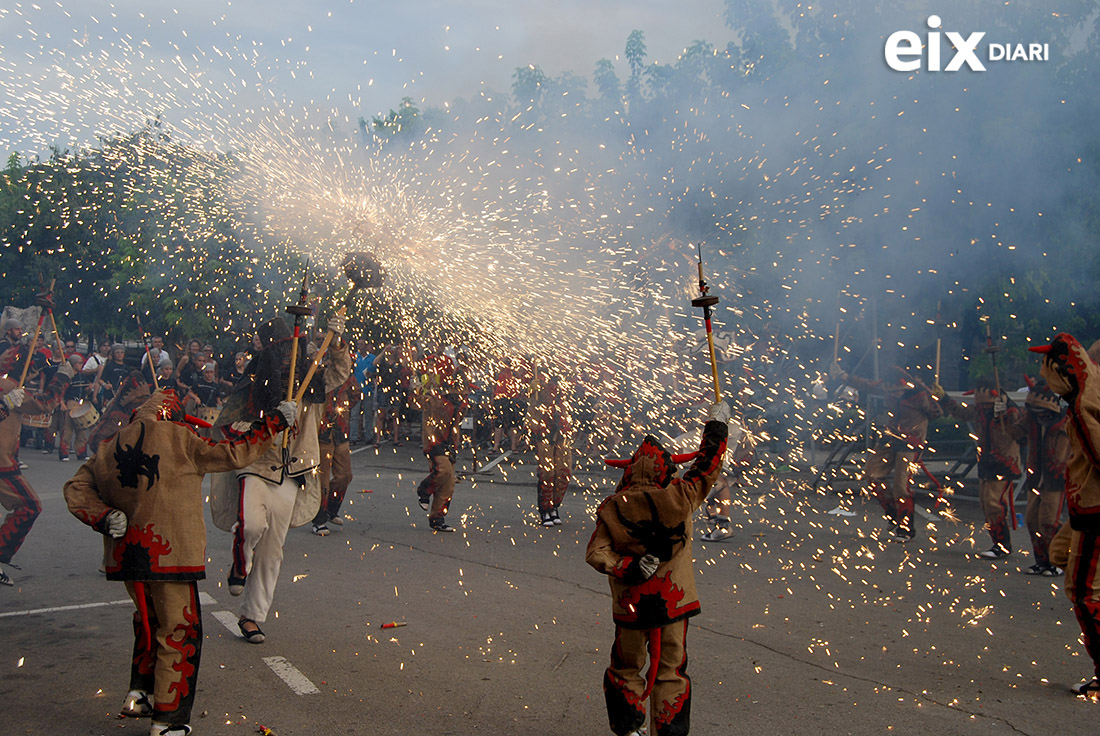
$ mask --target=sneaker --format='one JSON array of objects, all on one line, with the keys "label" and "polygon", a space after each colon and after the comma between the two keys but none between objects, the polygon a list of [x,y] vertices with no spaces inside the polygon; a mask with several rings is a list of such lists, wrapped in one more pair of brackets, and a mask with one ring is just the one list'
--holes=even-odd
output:
[{"label": "sneaker", "polygon": [[719,526],[702,536],[702,541],[711,542],[720,542],[725,540],[732,536],[733,532],[730,528]]},{"label": "sneaker", "polygon": [[1040,574],[1045,577],[1059,577],[1064,574],[1064,570],[1052,564],[1046,566],[1041,572]]},{"label": "sneaker", "polygon": [[345,521],[343,517],[339,515],[335,515],[327,522],[337,526],[342,526]]},{"label": "sneaker", "polygon": [[127,694],[122,708],[120,714],[125,717],[141,718],[142,717],[151,717],[153,712],[153,707],[149,697],[149,693],[139,690],[131,690]]},{"label": "sneaker", "polygon": [[327,536],[331,533],[328,527],[324,522],[320,524],[312,524],[312,531],[314,535],[321,536]]},{"label": "sneaker", "polygon": [[845,517],[853,517],[857,514],[841,505],[838,505],[837,507],[827,512],[828,515],[840,516]]},{"label": "sneaker", "polygon": [[172,725],[153,722],[150,729],[150,736],[186,736],[191,733],[191,727],[185,724],[181,725]]},{"label": "sneaker", "polygon": [[8,574],[4,571],[0,569],[0,585],[9,586],[13,586],[14,584],[12,580]]},{"label": "sneaker", "polygon": [[561,526],[563,522],[560,518],[558,510],[555,508],[549,512],[554,525],[557,526]]},{"label": "sneaker", "polygon": [[550,512],[540,512],[541,523],[543,527],[553,527],[554,525],[553,519]]},{"label": "sneaker", "polygon": [[1100,681],[1095,677],[1088,681],[1080,683],[1071,687],[1071,691],[1080,696],[1093,697],[1100,696]]},{"label": "sneaker", "polygon": [[1029,575],[1042,575],[1046,567],[1045,565],[1035,564],[1024,570],[1024,574]]},{"label": "sneaker", "polygon": [[455,532],[456,528],[448,525],[442,518],[438,520],[430,520],[429,524],[432,531],[439,532]]},{"label": "sneaker", "polygon": [[425,511],[429,511],[431,504],[431,496],[418,496],[418,502],[421,509]]},{"label": "sneaker", "polygon": [[71,460],[70,456],[66,455],[64,455],[59,457],[60,462],[70,462]]},{"label": "sneaker", "polygon": [[80,461],[86,461],[87,459],[87,455],[85,454],[78,454],[77,456],[77,460]]},{"label": "sneaker", "polygon": [[20,469],[27,469],[30,467],[24,462],[20,461],[19,460],[18,465]]},{"label": "sneaker", "polygon": [[1009,556],[1011,552],[998,545],[988,550],[983,551],[977,554],[978,557],[986,559],[1001,559]]},{"label": "sneaker", "polygon": [[40,451],[42,455],[43,454],[47,455],[52,454],[53,450],[48,448],[44,448]]}]

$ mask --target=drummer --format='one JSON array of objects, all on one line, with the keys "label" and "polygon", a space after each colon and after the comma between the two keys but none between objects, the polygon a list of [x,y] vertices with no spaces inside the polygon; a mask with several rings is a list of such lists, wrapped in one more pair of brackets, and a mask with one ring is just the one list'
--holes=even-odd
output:
[{"label": "drummer", "polygon": [[216,416],[219,405],[226,392],[224,386],[216,380],[216,364],[208,361],[203,367],[200,375],[191,385],[189,393],[184,402],[185,410],[194,414],[205,421],[212,421]]},{"label": "drummer", "polygon": [[79,353],[73,353],[67,360],[74,370],[75,374],[64,394],[63,402],[59,410],[61,417],[59,453],[59,460],[63,462],[70,461],[70,450],[75,450],[78,460],[84,461],[87,457],[87,442],[91,427],[98,421],[99,415],[91,401],[90,389],[95,376],[79,372],[85,361]]}]

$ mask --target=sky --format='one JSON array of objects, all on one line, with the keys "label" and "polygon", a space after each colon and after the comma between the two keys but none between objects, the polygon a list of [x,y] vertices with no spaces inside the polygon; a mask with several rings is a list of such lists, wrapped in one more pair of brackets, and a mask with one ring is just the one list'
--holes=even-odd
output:
[{"label": "sky", "polygon": [[[102,80],[102,98],[115,96],[119,78],[126,77],[133,106],[166,105],[174,97],[186,108],[233,89],[237,108],[249,104],[243,88],[262,85],[264,94],[303,105],[336,106],[368,117],[397,106],[404,95],[434,107],[484,90],[508,91],[515,67],[536,63],[551,77],[568,70],[587,75],[598,58],[611,58],[625,74],[622,49],[632,29],[645,31],[649,61],[671,62],[696,38],[723,45],[731,34],[721,18],[723,3],[718,0],[684,0],[674,3],[653,0],[617,1],[507,2],[503,0],[376,2],[360,0],[197,0],[186,3],[152,3],[139,0],[62,0],[58,2],[18,3],[0,11],[0,63],[10,79],[4,92],[13,108],[29,88],[34,96],[62,88],[69,101],[90,89],[88,78]],[[41,134],[35,149],[54,141],[63,145],[84,142],[103,103],[89,102],[59,113],[57,122],[34,115]],[[29,116],[0,116],[0,134],[17,142]],[[77,89],[63,89],[68,79]]]}]

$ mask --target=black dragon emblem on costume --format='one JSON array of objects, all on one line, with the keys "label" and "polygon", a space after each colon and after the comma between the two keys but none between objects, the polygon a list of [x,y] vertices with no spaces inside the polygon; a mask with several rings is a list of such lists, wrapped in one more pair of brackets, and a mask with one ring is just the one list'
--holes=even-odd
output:
[{"label": "black dragon emblem on costume", "polygon": [[136,443],[132,446],[122,446],[120,437],[116,442],[114,457],[119,469],[119,481],[121,486],[137,488],[139,476],[147,477],[150,488],[159,480],[159,455],[146,455],[143,451],[143,445],[145,434],[145,426],[142,422],[140,433]]},{"label": "black dragon emblem on costume", "polygon": [[662,524],[658,510],[650,492],[643,492],[652,512],[652,518],[634,522],[624,517],[616,503],[616,512],[620,521],[629,534],[640,542],[646,552],[655,556],[663,562],[670,560],[677,545],[682,545],[685,540],[686,529],[683,521],[672,527],[667,527]]}]

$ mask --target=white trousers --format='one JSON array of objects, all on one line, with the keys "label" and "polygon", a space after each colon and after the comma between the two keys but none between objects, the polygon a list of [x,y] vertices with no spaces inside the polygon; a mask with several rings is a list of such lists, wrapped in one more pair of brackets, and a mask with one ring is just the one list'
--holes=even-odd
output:
[{"label": "white trousers", "polygon": [[246,575],[246,583],[242,601],[238,611],[239,617],[264,623],[272,602],[283,558],[283,549],[299,487],[297,479],[285,478],[281,484],[275,484],[255,476],[243,476],[237,522],[234,526],[234,560],[238,566],[242,564]]}]

